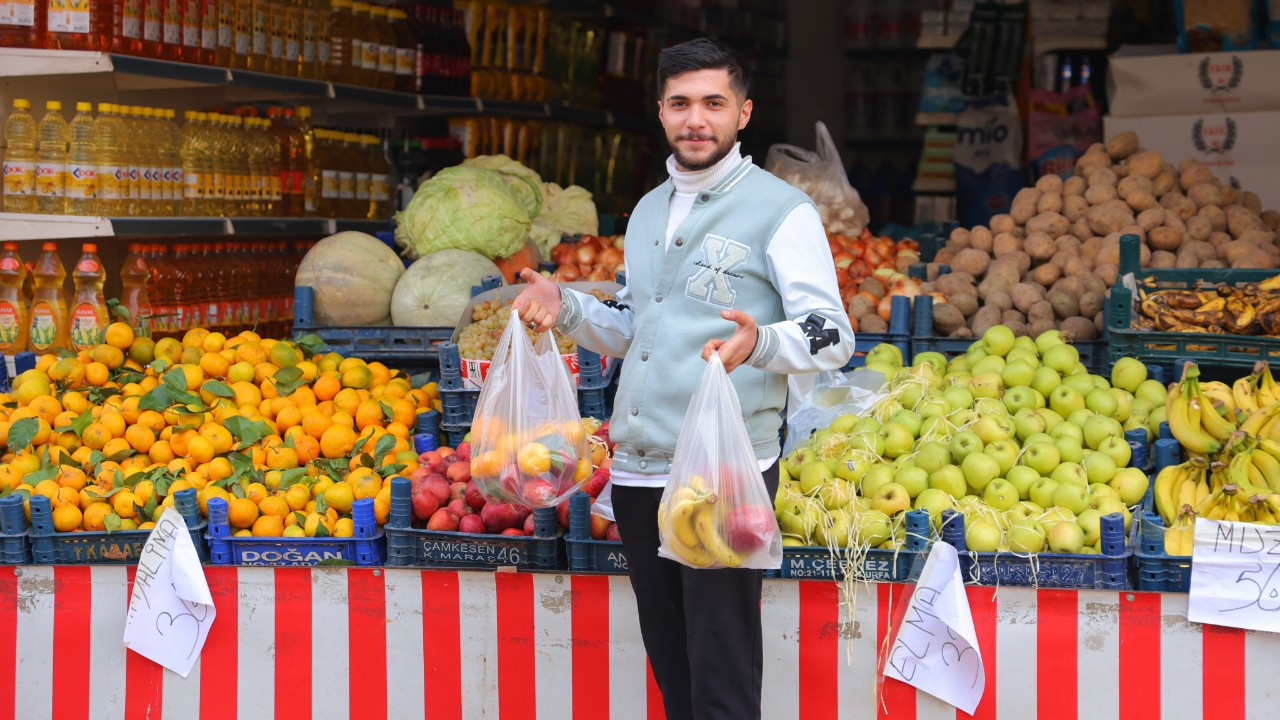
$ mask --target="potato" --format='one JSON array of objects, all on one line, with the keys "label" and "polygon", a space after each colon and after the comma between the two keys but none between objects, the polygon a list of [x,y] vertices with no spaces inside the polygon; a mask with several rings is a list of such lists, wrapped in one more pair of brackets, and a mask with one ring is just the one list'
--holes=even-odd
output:
[{"label": "potato", "polygon": [[1074,316],[1063,320],[1058,326],[1064,336],[1071,341],[1091,341],[1097,339],[1098,331],[1094,322],[1090,319],[1078,316]]},{"label": "potato", "polygon": [[1007,325],[1011,325],[1015,323],[1025,323],[1026,318],[1021,312],[1015,309],[1002,311],[1001,318],[1001,323]]},{"label": "potato", "polygon": [[1063,267],[1063,274],[1067,276],[1082,276],[1088,273],[1089,269],[1083,258],[1076,256],[1072,256]]},{"label": "potato", "polygon": [[1063,183],[1062,195],[1067,196],[1082,196],[1086,190],[1087,184],[1086,180],[1082,177],[1078,176],[1074,176],[1065,180]]},{"label": "potato", "polygon": [[1086,215],[1081,217],[1072,223],[1070,234],[1083,238],[1093,237],[1096,233],[1092,229],[1087,217],[1087,210]]},{"label": "potato", "polygon": [[1014,268],[1019,275],[1028,271],[1032,264],[1032,261],[1025,251],[1019,250],[1008,254],[996,260],[994,264],[1001,266],[1008,266]]},{"label": "potato", "polygon": [[1106,144],[1106,153],[1114,160],[1122,160],[1130,156],[1138,150],[1139,146],[1139,139],[1137,133],[1133,131],[1124,131],[1113,136]]},{"label": "potato", "polygon": [[952,272],[941,276],[934,283],[935,287],[949,297],[965,293],[976,295],[976,280],[974,276],[958,269],[953,264]]},{"label": "potato", "polygon": [[1033,304],[1033,305],[1027,312],[1027,316],[1030,321],[1034,322],[1041,319],[1054,320],[1055,316],[1052,305],[1046,300],[1041,300]]},{"label": "potato", "polygon": [[1262,230],[1266,227],[1258,214],[1240,205],[1233,205],[1225,209],[1228,229],[1231,235],[1238,238],[1246,231],[1251,229]]},{"label": "potato", "polygon": [[1180,233],[1184,233],[1186,229],[1184,222],[1177,214],[1166,210],[1164,218],[1163,226],[1173,229]]},{"label": "potato", "polygon": [[1158,203],[1155,197],[1148,193],[1143,191],[1135,191],[1124,197],[1126,204],[1135,212],[1141,212],[1156,207]]},{"label": "potato", "polygon": [[974,314],[977,310],[979,306],[976,290],[972,293],[961,293],[956,295],[948,296],[949,303],[959,310],[966,318]]},{"label": "potato", "polygon": [[1014,268],[999,268],[990,273],[978,286],[978,297],[984,301],[992,294],[998,292],[1008,292],[1020,281],[1020,276]]},{"label": "potato", "polygon": [[1108,264],[1118,264],[1119,260],[1119,233],[1112,233],[1102,239],[1099,249],[1094,253],[1095,261],[1099,263]]},{"label": "potato", "polygon": [[[1214,229],[1210,218],[1203,214],[1200,214],[1187,220],[1186,225],[1186,233],[1188,237],[1193,240],[1202,241],[1207,240]],[[1202,211],[1211,208],[1201,208]]]},{"label": "potato", "polygon": [[1114,285],[1118,272],[1118,266],[1114,264],[1100,264],[1095,265],[1094,272],[1101,280],[1109,286]]},{"label": "potato", "polygon": [[1066,293],[1074,297],[1080,297],[1084,292],[1084,286],[1083,279],[1078,276],[1071,276],[1063,278],[1055,284],[1050,290],[1050,292],[1058,291]]},{"label": "potato", "polygon": [[1200,267],[1203,269],[1223,269],[1227,267],[1225,263],[1220,260],[1212,259],[1201,263]]},{"label": "potato", "polygon": [[1175,267],[1177,260],[1177,256],[1170,252],[1162,250],[1157,250],[1152,253],[1150,268],[1166,269]]},{"label": "potato", "polygon": [[987,253],[991,253],[993,242],[993,235],[990,230],[980,225],[973,228],[970,232],[970,243],[972,248]]},{"label": "potato", "polygon": [[1042,262],[1049,259],[1056,250],[1053,239],[1046,233],[1040,232],[1035,232],[1028,235],[1028,236],[1022,244],[1022,248],[1029,256],[1034,263]]},{"label": "potato", "polygon": [[997,307],[1003,311],[1009,310],[1013,308],[1012,298],[1008,292],[1000,291],[989,294],[985,300],[985,305]]},{"label": "potato", "polygon": [[948,241],[948,245],[960,241],[964,247],[969,247],[970,239],[970,231],[965,228],[957,227],[951,231]]},{"label": "potato", "polygon": [[1149,178],[1154,178],[1161,172],[1164,160],[1160,152],[1152,150],[1140,150],[1127,158],[1126,163],[1130,174],[1143,176]]},{"label": "potato", "polygon": [[1082,316],[1090,317],[1102,311],[1105,300],[1103,294],[1094,292],[1089,292],[1080,297],[1079,304],[1079,311]]},{"label": "potato", "polygon": [[1148,233],[1148,242],[1153,249],[1163,251],[1172,252],[1177,250],[1182,241],[1182,234],[1170,228],[1164,227],[1160,227],[1154,229]]},{"label": "potato", "polygon": [[1136,224],[1146,232],[1149,232],[1163,223],[1165,212],[1164,208],[1154,207],[1143,211],[1136,217]]},{"label": "potato", "polygon": [[990,263],[990,256],[982,250],[974,248],[969,248],[959,252],[951,263],[953,269],[968,273],[975,278],[984,275]]},{"label": "potato", "polygon": [[1083,217],[1089,206],[1088,200],[1080,196],[1072,195],[1063,197],[1063,205],[1060,212],[1071,222],[1073,223]]},{"label": "potato", "polygon": [[1119,197],[1115,187],[1108,185],[1095,185],[1089,187],[1086,191],[1084,195],[1085,200],[1092,206],[1096,206]]},{"label": "potato", "polygon": [[1013,218],[1008,214],[994,214],[988,224],[993,234],[1006,233],[1011,233],[1015,231],[1021,223],[1015,222]]},{"label": "potato", "polygon": [[1037,211],[1037,206],[1043,191],[1035,187],[1020,189],[1012,201],[1009,215],[1019,225],[1025,224]]},{"label": "potato", "polygon": [[1256,215],[1260,215],[1262,211],[1261,200],[1255,193],[1246,190],[1243,194],[1243,200],[1239,203]]},{"label": "potato", "polygon": [[860,319],[866,316],[875,314],[876,310],[876,306],[874,302],[865,296],[859,294],[853,296],[850,300],[848,306],[847,311],[850,316],[856,319]]},{"label": "potato", "polygon": [[1182,188],[1190,188],[1201,183],[1213,181],[1214,177],[1212,170],[1192,158],[1185,158],[1180,167],[1178,178]]},{"label": "potato", "polygon": [[1185,221],[1194,215],[1198,209],[1194,202],[1181,193],[1171,192],[1160,198],[1160,204],[1169,211],[1178,216],[1180,220]]},{"label": "potato", "polygon": [[[1239,204],[1241,200],[1240,192],[1237,188],[1230,185],[1221,185],[1219,182],[1219,191],[1220,201],[1219,206],[1223,208],[1235,204]],[[1215,176],[1215,182],[1217,181]]]},{"label": "potato", "polygon": [[1078,253],[1082,245],[1081,241],[1073,235],[1065,234],[1058,237],[1054,242],[1055,252],[1065,252]]},{"label": "potato", "polygon": [[965,326],[965,317],[961,311],[949,303],[935,303],[932,307],[933,322],[936,334],[949,335],[960,328]]},{"label": "potato", "polygon": [[1104,152],[1085,152],[1077,161],[1075,170],[1077,176],[1088,178],[1091,172],[1101,168],[1109,168],[1112,164],[1111,158]]},{"label": "potato", "polygon": [[1241,234],[1239,240],[1252,243],[1264,249],[1275,249],[1276,252],[1280,252],[1280,248],[1276,248],[1275,243],[1275,233],[1269,230],[1250,229]]},{"label": "potato", "polygon": [[[1200,259],[1197,252],[1187,243],[1181,248],[1175,259],[1173,267],[1179,269],[1194,269],[1200,267]],[[1165,251],[1158,251],[1162,253]]]},{"label": "potato", "polygon": [[973,338],[973,333],[967,326],[958,329],[949,336],[955,338],[969,339]]},{"label": "potato", "polygon": [[1054,237],[1067,233],[1070,228],[1070,221],[1058,212],[1042,212],[1031,218],[1026,224],[1027,233],[1042,232]]},{"label": "potato", "polygon": [[1118,182],[1118,178],[1113,170],[1109,167],[1104,167],[1093,170],[1085,176],[1087,180],[1087,184],[1090,188],[1103,185],[1115,188]]},{"label": "potato", "polygon": [[[1193,250],[1201,263],[1211,260],[1217,259],[1217,248],[1209,242],[1195,242],[1190,244]],[[1229,238],[1225,241],[1230,242],[1229,236],[1225,236]],[[1184,243],[1184,247],[1189,243]]]},{"label": "potato", "polygon": [[1117,192],[1120,197],[1124,197],[1135,191],[1139,191],[1149,193],[1153,193],[1153,184],[1151,180],[1142,176],[1130,176],[1121,180],[1117,186]]},{"label": "potato", "polygon": [[1280,231],[1280,212],[1273,210],[1267,210],[1262,213],[1260,218],[1266,226],[1274,231]]},{"label": "potato", "polygon": [[1046,297],[1053,308],[1056,316],[1060,319],[1064,319],[1079,314],[1079,296],[1074,295],[1058,290],[1049,292]]},{"label": "potato", "polygon": [[1186,194],[1189,199],[1196,204],[1198,210],[1207,206],[1221,206],[1221,195],[1219,186],[1213,183],[1200,183],[1193,186],[1187,190]]},{"label": "potato", "polygon": [[978,310],[970,320],[969,325],[975,336],[980,336],[986,332],[986,330],[995,325],[999,324],[1001,316],[1001,311],[997,308],[989,306],[985,306]]},{"label": "potato", "polygon": [[1054,263],[1046,263],[1037,267],[1030,272],[1031,280],[1035,283],[1043,287],[1049,287],[1060,278],[1063,271],[1061,267]]},{"label": "potato", "polygon": [[863,332],[872,333],[883,333],[888,332],[888,323],[877,315],[873,315],[859,319],[859,330]]},{"label": "potato", "polygon": [[1064,182],[1062,178],[1056,174],[1047,174],[1040,177],[1035,183],[1035,188],[1039,190],[1043,193],[1054,193],[1063,194]]},{"label": "potato", "polygon": [[1058,193],[1045,193],[1041,195],[1039,203],[1037,205],[1037,211],[1040,213],[1050,212],[1057,213],[1063,209],[1063,196]]},{"label": "potato", "polygon": [[[959,251],[951,246],[947,246],[937,251],[935,254],[934,263],[949,264],[953,261],[955,256]],[[907,260],[909,264],[913,258],[908,257]]]},{"label": "potato", "polygon": [[1057,325],[1053,318],[1036,320],[1031,322],[1028,327],[1028,334],[1032,337],[1037,337],[1045,332],[1056,329]]},{"label": "potato", "polygon": [[1276,267],[1275,257],[1255,250],[1237,259],[1229,265],[1234,269],[1248,269],[1252,268],[1269,269]]},{"label": "potato", "polygon": [[1152,193],[1158,197],[1174,189],[1176,182],[1176,177],[1174,173],[1166,170],[1158,174],[1152,181]]},{"label": "potato", "polygon": [[1000,257],[1017,251],[1022,248],[1022,241],[1011,233],[1006,231],[997,234],[993,241],[993,256]]},{"label": "potato", "polygon": [[1096,257],[1103,244],[1103,238],[1095,235],[1087,238],[1081,243],[1080,254],[1083,256]]},{"label": "potato", "polygon": [[1127,225],[1134,224],[1134,216],[1129,207],[1121,201],[1112,200],[1090,208],[1086,213],[1086,219],[1094,233],[1105,236]]},{"label": "potato", "polygon": [[1254,244],[1244,240],[1235,240],[1226,244],[1219,248],[1219,253],[1221,258],[1232,264],[1232,267],[1237,267],[1236,262],[1242,258],[1252,256],[1261,252]]},{"label": "potato", "polygon": [[1045,291],[1043,287],[1034,283],[1028,283],[1024,282],[1018,284],[1011,290],[1010,295],[1014,307],[1024,313],[1028,312],[1033,305],[1043,299]]},{"label": "potato", "polygon": [[1151,248],[1146,242],[1139,244],[1140,252],[1140,267],[1144,267],[1149,266],[1151,254]]},{"label": "potato", "polygon": [[1108,290],[1108,286],[1099,278],[1093,273],[1089,273],[1079,277],[1083,293],[1095,292],[1105,296]]}]

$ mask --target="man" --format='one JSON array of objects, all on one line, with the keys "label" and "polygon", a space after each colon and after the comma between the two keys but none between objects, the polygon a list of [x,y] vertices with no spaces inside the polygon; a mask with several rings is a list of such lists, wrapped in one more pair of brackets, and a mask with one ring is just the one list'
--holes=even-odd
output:
[{"label": "man", "polygon": [[657,511],[684,416],[711,352],[718,352],[735,386],[757,459],[772,499],[778,483],[779,429],[787,394],[785,374],[840,369],[853,353],[853,334],[839,296],[832,259],[818,213],[807,196],[741,157],[736,136],[752,117],[746,73],[731,51],[715,40],[698,39],[663,50],[658,58],[659,115],[673,154],[666,162],[671,178],[640,200],[628,225],[625,248],[626,286],[613,301],[599,302],[590,295],[566,290],[528,270],[522,276],[529,285],[514,302],[523,320],[540,330],[556,327],[583,346],[605,355],[624,358],[610,431],[616,446],[612,469],[612,503],[629,565],[646,650],[670,720],[748,720],[759,717],[762,680],[761,571],[740,569],[697,570],[658,557]]}]

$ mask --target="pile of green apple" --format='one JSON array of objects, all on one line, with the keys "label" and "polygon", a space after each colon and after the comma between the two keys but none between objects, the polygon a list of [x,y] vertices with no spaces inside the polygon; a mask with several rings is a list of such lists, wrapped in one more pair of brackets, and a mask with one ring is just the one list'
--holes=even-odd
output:
[{"label": "pile of green apple", "polygon": [[1100,552],[1100,519],[1119,512],[1128,531],[1134,506],[1141,502],[1149,483],[1143,470],[1129,467],[1132,452],[1123,432],[1143,427],[1151,440],[1164,418],[1166,389],[1149,378],[1142,362],[1125,358],[1116,364],[1109,379],[1087,372],[1076,349],[1053,329],[1035,338],[1017,337],[1006,326],[993,326],[963,354],[949,360],[940,353],[920,353],[908,367],[897,347],[881,344],[868,353],[866,367],[888,378],[883,397],[866,417],[842,415],[783,460],[775,507],[785,546],[825,546],[829,548],[901,548],[905,541],[904,516],[911,509],[927,511],[936,536],[945,509],[964,514],[967,549],[980,552],[1008,551],[1023,554],[1046,552],[1093,554]]}]

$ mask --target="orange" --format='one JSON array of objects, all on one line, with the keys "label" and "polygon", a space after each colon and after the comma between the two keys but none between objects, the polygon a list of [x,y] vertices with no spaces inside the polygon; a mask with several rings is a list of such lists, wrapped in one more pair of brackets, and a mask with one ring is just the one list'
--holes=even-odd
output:
[{"label": "orange", "polygon": [[270,448],[266,452],[266,463],[268,467],[279,469],[288,469],[298,467],[299,459],[296,449],[280,446]]},{"label": "orange", "polygon": [[148,450],[148,456],[153,463],[166,464],[175,458],[174,452],[170,444],[167,440],[161,440],[153,443]]},{"label": "orange", "polygon": [[320,526],[323,525],[331,536],[334,522],[325,515],[320,515],[319,513],[313,512],[306,516],[304,527],[305,534],[309,537],[315,537]]},{"label": "orange", "polygon": [[[227,501],[230,507],[230,502],[233,498],[222,488],[214,486],[207,486],[197,491],[197,500],[202,514],[207,517],[208,513],[208,501],[213,498],[217,497]],[[173,497],[172,491],[168,497]],[[246,501],[251,505],[251,501]]]},{"label": "orange", "polygon": [[352,485],[345,482],[331,484],[324,492],[325,500],[330,507],[344,514],[349,513],[353,502],[356,497]]},{"label": "orange", "polygon": [[259,512],[257,505],[251,500],[247,498],[233,498],[229,501],[228,510],[228,523],[235,528],[242,529],[251,527],[258,518]]},{"label": "orange", "polygon": [[391,489],[389,484],[378,492],[374,497],[374,509],[375,519],[378,525],[384,524],[388,521],[391,501]]},{"label": "orange", "polygon": [[200,327],[189,329],[182,339],[181,344],[187,348],[198,348],[202,346],[203,340],[210,334],[210,330]]},{"label": "orange", "polygon": [[226,377],[230,365],[225,357],[217,353],[209,352],[202,356],[199,367],[204,374],[209,377],[224,378]]},{"label": "orange", "polygon": [[164,418],[159,412],[151,410],[144,410],[139,413],[136,424],[138,424],[148,428],[154,432],[159,432],[165,428],[167,424]]},{"label": "orange", "polygon": [[360,398],[357,392],[350,388],[344,388],[334,399],[334,404],[336,408],[345,412],[353,415],[360,403]]},{"label": "orange", "polygon": [[317,411],[304,415],[301,421],[301,425],[306,434],[318,440],[323,434],[333,423],[331,418]]},{"label": "orange", "polygon": [[214,457],[208,464],[208,474],[210,479],[214,481],[220,480],[230,476],[234,470],[229,460],[224,457]]},{"label": "orange", "polygon": [[135,339],[135,334],[132,328],[126,322],[113,322],[105,329],[103,337],[103,342],[112,347],[122,350],[129,350]]},{"label": "orange", "polygon": [[342,389],[342,385],[338,377],[332,374],[326,374],[318,377],[313,384],[312,389],[317,399],[322,401],[327,400],[332,400]]},{"label": "orange", "polygon": [[155,351],[157,343],[150,338],[142,337],[138,337],[133,341],[128,349],[130,360],[142,365],[150,364],[156,357]]},{"label": "orange", "polygon": [[70,532],[79,529],[81,525],[83,516],[82,512],[77,506],[70,504],[65,504],[53,509],[52,516],[55,530],[58,532]]},{"label": "orange", "polygon": [[392,422],[387,424],[386,429],[387,432],[401,439],[406,439],[411,435],[409,428],[400,422]]},{"label": "orange", "polygon": [[330,417],[331,421],[336,425],[339,425],[353,431],[355,428],[355,422],[353,417],[348,412],[341,410],[335,410]]},{"label": "orange", "polygon": [[201,436],[197,436],[190,438],[187,444],[187,454],[197,463],[207,463],[213,459],[215,454],[213,445],[209,440]]},{"label": "orange", "polygon": [[105,530],[105,520],[106,516],[112,514],[113,510],[112,506],[105,502],[95,502],[83,509],[83,520],[82,525],[85,530],[90,531],[101,531]]},{"label": "orange", "polygon": [[135,507],[135,503],[139,505],[145,504],[145,501],[139,501],[135,494],[127,490],[114,494],[110,499],[111,504],[116,514],[123,518],[131,518],[136,516],[137,512]]},{"label": "orange", "polygon": [[309,489],[303,484],[296,484],[285,490],[285,499],[290,509],[297,511],[302,510],[311,499],[311,494]]},{"label": "orange", "polygon": [[[133,488],[133,492],[139,504],[145,504],[154,494],[154,484],[148,480],[144,480],[137,483]],[[174,492],[171,487],[169,492]]]},{"label": "orange", "polygon": [[208,440],[212,445],[215,453],[220,454],[227,452],[234,446],[234,437],[229,430],[218,424],[209,422],[200,427],[199,433],[202,437]]},{"label": "orange", "polygon": [[334,523],[332,534],[335,537],[352,537],[354,534],[354,527],[352,518],[341,518]]},{"label": "orange", "polygon": [[88,481],[85,473],[81,470],[73,466],[67,465],[63,465],[59,467],[59,473],[56,480],[60,487],[67,487],[77,491],[85,487]]},{"label": "orange", "polygon": [[[43,395],[32,399],[28,404],[27,408],[35,412],[35,416],[42,418],[47,422],[52,422],[63,411],[63,407],[57,399],[49,395]],[[13,415],[17,415],[16,411]],[[11,420],[16,418],[11,417]]]},{"label": "orange", "polygon": [[299,409],[291,405],[280,409],[275,416],[276,427],[278,431],[283,432],[289,428],[299,425],[302,420],[302,414]]},{"label": "orange", "polygon": [[260,513],[264,515],[272,515],[277,516],[283,519],[291,510],[286,500],[282,496],[276,495],[272,495],[263,498],[258,505]]},{"label": "orange", "polygon": [[201,345],[202,350],[207,354],[216,353],[222,349],[226,341],[226,336],[219,332],[211,332],[204,336]]},{"label": "orange", "polygon": [[278,537],[284,535],[284,522],[282,517],[275,515],[262,515],[255,520],[252,526],[252,535],[263,537]]},{"label": "orange", "polygon": [[305,435],[303,436],[294,438],[295,449],[300,463],[309,463],[321,456],[320,443],[317,439],[310,436]]},{"label": "orange", "polygon": [[327,458],[336,458],[344,456],[353,449],[356,438],[355,433],[349,428],[338,425],[334,425],[325,430],[320,439],[320,449],[323,456]]},{"label": "orange", "polygon": [[[63,394],[61,400],[63,407],[67,410],[79,414],[89,409],[90,405],[85,394],[77,391],[70,391]],[[137,401],[135,400],[135,406]]]},{"label": "orange", "polygon": [[[361,467],[355,470],[346,477],[345,482],[351,487],[354,499],[374,498],[382,490],[382,479],[373,469]],[[326,500],[329,494],[326,493]]]},{"label": "orange", "polygon": [[235,356],[237,361],[247,363],[252,366],[256,366],[261,363],[267,361],[267,354],[259,343],[255,341],[241,343],[235,347]]},{"label": "orange", "polygon": [[130,450],[131,446],[129,442],[123,438],[113,438],[105,444],[101,451],[105,456],[110,457],[122,452]]},{"label": "orange", "polygon": [[381,426],[384,419],[384,415],[381,406],[377,401],[371,400],[367,400],[360,403],[356,409],[355,416],[355,420],[356,426],[362,430],[371,426]]},{"label": "orange", "polygon": [[136,452],[143,453],[148,452],[155,440],[154,432],[149,428],[140,424],[136,424],[126,428],[124,438]]},{"label": "orange", "polygon": [[[120,349],[107,344],[101,344],[94,347],[90,352],[91,364],[98,363],[109,369],[119,368],[125,361],[125,357],[124,352]],[[86,378],[90,383],[94,382],[88,373],[88,368],[86,368]],[[103,377],[105,381],[106,376],[104,373]]]},{"label": "orange", "polygon": [[258,387],[250,382],[240,381],[232,384],[231,388],[235,394],[235,401],[238,406],[242,407],[249,405],[255,407],[261,403],[263,398],[262,393]]},{"label": "orange", "polygon": [[112,438],[119,438],[123,437],[125,432],[127,423],[123,415],[119,411],[102,412],[102,415],[97,419],[110,433]]},{"label": "orange", "polygon": [[198,437],[198,433],[194,430],[184,430],[180,432],[174,432],[169,439],[169,443],[174,453],[178,456],[184,456],[189,454],[189,446],[192,439]]}]

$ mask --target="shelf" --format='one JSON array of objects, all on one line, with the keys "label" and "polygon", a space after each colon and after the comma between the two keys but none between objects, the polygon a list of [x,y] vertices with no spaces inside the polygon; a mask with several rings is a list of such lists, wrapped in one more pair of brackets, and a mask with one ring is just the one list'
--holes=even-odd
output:
[{"label": "shelf", "polygon": [[1047,35],[1038,37],[1032,36],[1031,43],[1035,55],[1062,50],[1106,50],[1108,46],[1105,37],[1099,36],[1075,35]]},{"label": "shelf", "polygon": [[173,238],[188,237],[322,236],[346,230],[374,233],[392,228],[388,220],[306,218],[194,217],[106,217],[0,213],[0,241],[35,241],[105,237]]},{"label": "shelf", "polygon": [[954,194],[956,190],[955,179],[925,178],[917,178],[913,183],[912,188],[913,192],[921,194]]},{"label": "shelf", "polygon": [[921,112],[916,114],[915,119],[915,125],[927,127],[936,126],[951,126],[956,124],[957,120],[957,113],[942,112],[928,113]]},{"label": "shelf", "polygon": [[947,35],[943,36],[935,35],[923,35],[918,38],[916,47],[923,50],[947,50],[954,49],[961,36],[959,35]]}]

